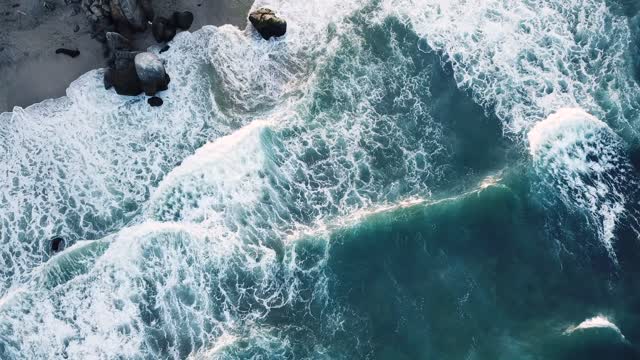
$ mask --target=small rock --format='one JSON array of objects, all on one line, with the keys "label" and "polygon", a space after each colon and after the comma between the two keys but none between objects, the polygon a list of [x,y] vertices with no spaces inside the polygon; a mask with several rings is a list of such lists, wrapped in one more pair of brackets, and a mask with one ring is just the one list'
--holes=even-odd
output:
[{"label": "small rock", "polygon": [[61,237],[56,237],[52,239],[51,238],[50,244],[52,252],[56,253],[62,251],[65,247],[65,240]]},{"label": "small rock", "polygon": [[265,8],[261,8],[251,13],[250,12],[249,20],[254,27],[265,40],[275,37],[283,36],[286,32],[287,24],[285,20],[276,16],[272,9]]},{"label": "small rock", "polygon": [[163,105],[163,101],[161,98],[154,96],[147,100],[148,104],[153,107],[158,107],[162,105]]},{"label": "small rock", "polygon": [[172,16],[173,23],[176,27],[181,29],[182,30],[188,30],[192,24],[194,19],[194,17],[192,13],[188,11],[183,11],[185,12],[174,12]]},{"label": "small rock", "polygon": [[57,54],[63,54],[71,57],[74,58],[80,55],[80,54],[79,50],[75,50],[63,48],[59,48],[54,52]]},{"label": "small rock", "polygon": [[159,53],[162,53],[167,51],[171,48],[170,47],[169,45],[166,45],[160,49]]},{"label": "small rock", "polygon": [[172,40],[176,33],[176,29],[174,25],[167,19],[162,17],[157,17],[152,24],[152,31],[153,35],[157,42],[166,42]]},{"label": "small rock", "polygon": [[79,31],[80,29],[80,27],[77,23],[74,27],[73,32],[74,30],[74,33]]},{"label": "small rock", "polygon": [[16,4],[18,3],[14,4],[13,3],[12,8],[16,8],[20,6],[20,4]]},{"label": "small rock", "polygon": [[148,52],[143,52],[136,55],[134,60],[136,72],[141,82],[141,85],[145,93],[150,96],[154,95],[159,91],[166,90],[169,82],[169,78],[166,73],[164,66],[160,58],[156,54]]}]

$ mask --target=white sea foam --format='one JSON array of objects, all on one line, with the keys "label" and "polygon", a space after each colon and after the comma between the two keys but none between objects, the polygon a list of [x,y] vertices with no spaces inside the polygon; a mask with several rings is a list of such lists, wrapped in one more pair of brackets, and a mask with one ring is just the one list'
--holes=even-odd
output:
[{"label": "white sea foam", "polygon": [[402,17],[426,38],[431,47],[443,53],[454,69],[454,76],[459,86],[470,89],[478,102],[485,105],[502,120],[507,133],[522,138],[534,124],[559,108],[580,106],[621,129],[637,131],[636,120],[640,90],[630,74],[630,64],[626,63],[630,32],[625,18],[613,15],[602,0],[575,0],[567,1],[545,0],[522,1],[516,0],[482,0],[460,1],[420,0],[384,0],[381,6],[380,18],[394,12]]},{"label": "white sea foam", "polygon": [[564,335],[568,335],[572,334],[577,331],[584,330],[603,328],[607,328],[612,330],[618,334],[622,339],[626,339],[625,338],[620,329],[606,317],[602,315],[597,315],[597,316],[587,319],[575,326],[571,326],[566,329],[563,333]]},{"label": "white sea foam", "polygon": [[561,109],[536,125],[529,133],[529,145],[535,168],[544,183],[549,186],[570,209],[575,207],[586,212],[588,219],[597,228],[602,242],[614,262],[616,258],[613,241],[615,228],[625,211],[626,198],[633,190],[633,178],[631,166],[625,156],[622,141],[605,123],[580,109]]}]

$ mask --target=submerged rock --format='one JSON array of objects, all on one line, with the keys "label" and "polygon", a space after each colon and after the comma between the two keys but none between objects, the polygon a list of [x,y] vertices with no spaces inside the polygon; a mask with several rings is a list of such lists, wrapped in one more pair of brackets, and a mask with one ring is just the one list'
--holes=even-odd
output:
[{"label": "submerged rock", "polygon": [[172,40],[176,33],[176,27],[172,22],[167,19],[163,17],[157,17],[152,24],[152,33],[154,37],[157,42],[166,42]]},{"label": "submerged rock", "polygon": [[266,8],[261,8],[249,14],[249,20],[254,27],[264,39],[269,39],[272,37],[276,37],[283,36],[286,32],[287,28],[287,24],[285,20],[276,16],[273,10]]},{"label": "submerged rock", "polygon": [[182,11],[184,12],[174,12],[172,16],[172,21],[174,25],[178,28],[182,30],[188,30],[191,26],[193,22],[194,18],[193,14],[191,12],[187,11]]},{"label": "submerged rock", "polygon": [[55,237],[50,241],[51,251],[54,253],[60,252],[60,251],[64,250],[66,244],[64,239],[61,237]]},{"label": "submerged rock", "polygon": [[134,60],[136,73],[141,83],[142,88],[146,94],[151,96],[154,95],[159,91],[166,90],[169,82],[169,77],[166,73],[164,66],[160,58],[155,54],[148,52],[144,52],[136,55]]},{"label": "submerged rock", "polygon": [[163,101],[161,98],[154,96],[147,100],[148,104],[153,107],[158,107],[162,105],[163,105]]}]

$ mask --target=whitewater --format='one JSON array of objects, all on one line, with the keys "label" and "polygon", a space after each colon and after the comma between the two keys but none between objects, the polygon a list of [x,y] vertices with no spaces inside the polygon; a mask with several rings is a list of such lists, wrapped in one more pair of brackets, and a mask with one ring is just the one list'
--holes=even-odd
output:
[{"label": "whitewater", "polygon": [[[252,8],[268,6],[288,21],[287,35],[266,42],[248,25],[244,30],[228,25],[178,33],[165,53],[154,47],[172,79],[162,107],[150,108],[143,96],[125,98],[103,88],[101,68],[85,74],[70,85],[65,96],[0,114],[0,359],[426,359],[640,359],[639,285],[634,275],[640,271],[638,167],[640,100],[640,11],[633,2],[594,0],[349,0],[257,1]],[[64,236],[64,252],[51,251],[51,238]]]}]

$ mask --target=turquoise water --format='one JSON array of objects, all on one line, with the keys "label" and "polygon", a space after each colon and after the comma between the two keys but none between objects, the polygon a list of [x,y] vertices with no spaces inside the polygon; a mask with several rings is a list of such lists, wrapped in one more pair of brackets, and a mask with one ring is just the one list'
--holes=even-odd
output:
[{"label": "turquoise water", "polygon": [[[634,277],[640,272],[640,224],[638,150],[640,14],[635,1],[489,1],[382,0],[366,1],[282,1],[270,3],[290,23],[286,37],[266,42],[250,30],[226,26],[181,33],[161,55],[173,80],[161,108],[150,108],[143,97],[121,97],[102,88],[101,70],[86,73],[71,85],[66,96],[0,115],[0,261],[0,359],[640,359],[640,286]],[[49,239],[64,236],[67,248],[54,254]]]}]

